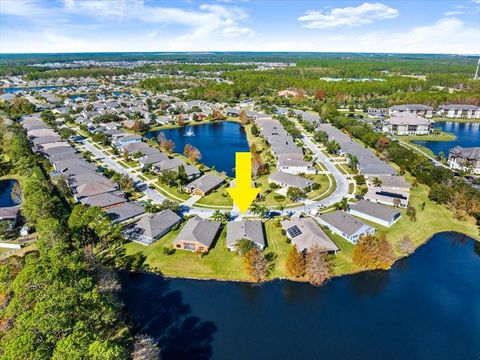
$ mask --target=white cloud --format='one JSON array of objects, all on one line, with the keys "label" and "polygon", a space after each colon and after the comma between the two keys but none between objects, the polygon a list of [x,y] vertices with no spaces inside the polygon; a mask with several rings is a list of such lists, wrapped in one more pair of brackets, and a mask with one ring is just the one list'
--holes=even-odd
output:
[{"label": "white cloud", "polygon": [[448,17],[464,14],[464,12],[460,10],[451,10],[453,11],[448,11],[444,13],[444,16]]},{"label": "white cloud", "polygon": [[325,11],[309,10],[305,14],[297,19],[305,24],[302,27],[318,29],[332,28],[340,26],[359,26],[372,23],[380,20],[396,18],[399,14],[398,10],[381,3],[364,3],[356,7],[335,8]]},{"label": "white cloud", "polygon": [[397,53],[432,53],[455,54],[480,54],[480,48],[478,44],[480,37],[480,28],[467,25],[462,21],[454,17],[440,19],[433,24],[417,27],[405,32],[392,32],[386,31],[366,32],[362,34],[343,34],[324,36],[320,39],[316,38],[299,41],[284,41],[276,43],[271,43],[264,47],[264,51],[306,51],[329,52],[374,52]]},{"label": "white cloud", "polygon": [[253,30],[245,26],[241,26],[241,22],[247,19],[248,15],[243,9],[233,6],[227,6],[216,4],[202,4],[198,8],[193,10],[174,7],[168,7],[149,5],[142,0],[122,0],[112,1],[90,0],[64,0],[65,8],[67,12],[81,15],[87,15],[93,17],[107,18],[118,21],[129,20],[137,20],[142,22],[163,25],[171,24],[184,26],[192,29],[191,33],[184,35],[196,38],[210,34],[214,32],[228,36],[246,35],[250,36],[254,34]]}]

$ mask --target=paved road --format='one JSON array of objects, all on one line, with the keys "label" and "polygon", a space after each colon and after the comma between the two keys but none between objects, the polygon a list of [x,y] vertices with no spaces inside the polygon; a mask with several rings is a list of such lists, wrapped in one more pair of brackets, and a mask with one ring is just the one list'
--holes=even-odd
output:
[{"label": "paved road", "polygon": [[[302,205],[285,209],[286,212],[298,215],[303,212],[312,212],[320,208],[329,207],[341,200],[348,195],[349,184],[344,174],[339,171],[328,157],[323,154],[317,145],[312,142],[306,135],[303,139],[306,146],[314,153],[317,158],[328,170],[332,175],[335,180],[335,188],[334,192],[325,198],[318,201],[307,201]],[[156,203],[161,203],[167,198],[159,192],[148,187],[145,181],[138,176],[133,169],[128,169],[122,166],[115,160],[98,149],[92,143],[90,139],[83,142],[83,147],[95,156],[97,160],[109,168],[119,173],[127,175],[133,179],[139,185],[145,185],[146,189],[144,191],[145,194],[144,199],[149,199]],[[204,217],[209,217],[214,213],[215,209],[202,208],[197,206],[188,200],[181,205],[185,206],[185,213],[194,214]],[[243,217],[235,207],[231,212],[239,219]],[[248,211],[245,216],[256,216]]]}]

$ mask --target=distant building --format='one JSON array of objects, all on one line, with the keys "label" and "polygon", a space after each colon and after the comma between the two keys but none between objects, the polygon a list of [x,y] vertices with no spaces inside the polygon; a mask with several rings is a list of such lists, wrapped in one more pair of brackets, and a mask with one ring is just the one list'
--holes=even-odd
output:
[{"label": "distant building", "polygon": [[453,169],[464,171],[469,173],[480,174],[480,147],[475,147],[465,148],[457,146],[449,150],[448,165]]},{"label": "distant building", "polygon": [[459,118],[476,119],[480,119],[480,107],[472,105],[458,104],[447,104],[439,106],[437,113],[440,116],[444,116],[448,118]]},{"label": "distant building", "polygon": [[433,121],[417,115],[413,113],[396,113],[391,115],[391,117],[383,121],[383,126],[382,130],[383,132],[395,135],[426,135],[430,134],[433,128]]},{"label": "distant building", "polygon": [[396,105],[389,108],[389,114],[390,116],[399,114],[403,114],[408,113],[422,116],[427,118],[431,118],[433,115],[433,108],[429,106],[421,104],[406,104],[404,105]]},{"label": "distant building", "polygon": [[342,237],[351,243],[356,244],[360,237],[371,234],[373,235],[375,233],[376,229],[362,222],[362,221],[343,211],[335,211],[337,212],[320,215],[317,220],[323,225],[329,229],[334,233]]}]

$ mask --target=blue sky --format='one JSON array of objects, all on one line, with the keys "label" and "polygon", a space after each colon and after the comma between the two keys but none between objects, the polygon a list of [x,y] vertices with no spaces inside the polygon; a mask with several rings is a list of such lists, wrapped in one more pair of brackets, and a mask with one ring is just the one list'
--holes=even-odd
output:
[{"label": "blue sky", "polygon": [[197,1],[110,0],[0,0],[0,53],[37,52],[156,51],[293,51],[439,53],[480,54],[480,0],[450,1],[433,0],[415,1],[289,1],[231,0]]}]

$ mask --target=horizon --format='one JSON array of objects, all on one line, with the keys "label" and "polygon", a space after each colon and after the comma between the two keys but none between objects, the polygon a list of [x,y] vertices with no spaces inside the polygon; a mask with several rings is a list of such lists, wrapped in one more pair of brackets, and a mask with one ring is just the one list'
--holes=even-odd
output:
[{"label": "horizon", "polygon": [[477,18],[480,13],[480,0],[436,1],[433,8],[431,2],[373,1],[284,1],[275,3],[274,8],[271,1],[223,0],[188,1],[124,0],[115,1],[83,0],[3,0],[0,5],[0,54],[74,54],[97,53],[200,53],[204,52],[303,53],[334,53],[467,55],[472,56],[480,55],[480,26]]}]

